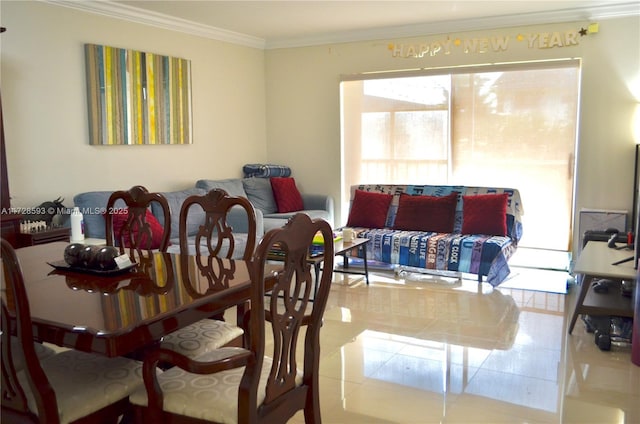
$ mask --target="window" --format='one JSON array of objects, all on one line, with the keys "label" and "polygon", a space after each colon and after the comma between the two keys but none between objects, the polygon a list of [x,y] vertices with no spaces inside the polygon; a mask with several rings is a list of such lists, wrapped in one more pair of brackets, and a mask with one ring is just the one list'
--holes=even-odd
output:
[{"label": "window", "polygon": [[468,69],[457,69],[449,73],[395,74],[387,78],[344,80],[341,85],[343,172],[343,217],[348,213],[349,187],[355,184],[442,184],[509,187],[518,189],[521,193],[524,209],[524,234],[519,246],[560,250],[570,250],[573,195],[573,177],[579,93],[579,60],[565,60],[554,62],[515,64]]}]

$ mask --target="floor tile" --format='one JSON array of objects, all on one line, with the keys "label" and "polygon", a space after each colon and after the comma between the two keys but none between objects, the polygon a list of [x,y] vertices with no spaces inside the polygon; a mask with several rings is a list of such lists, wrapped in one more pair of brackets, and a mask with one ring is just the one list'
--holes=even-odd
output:
[{"label": "floor tile", "polygon": [[[330,294],[321,335],[320,391],[323,423],[597,423],[640,424],[640,368],[630,363],[630,346],[616,346],[609,352],[600,351],[580,320],[570,336],[567,332],[568,311],[572,310],[577,292],[574,286],[565,294],[513,288],[496,288],[470,280],[401,279],[391,273],[370,275],[371,284],[367,286],[361,277],[337,276]],[[304,423],[303,414],[297,414],[291,422]]]}]

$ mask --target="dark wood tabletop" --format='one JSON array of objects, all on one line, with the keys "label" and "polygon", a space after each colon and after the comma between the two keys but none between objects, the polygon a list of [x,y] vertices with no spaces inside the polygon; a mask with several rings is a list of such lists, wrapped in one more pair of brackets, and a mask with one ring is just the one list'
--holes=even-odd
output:
[{"label": "dark wood tabletop", "polygon": [[100,275],[57,270],[47,263],[61,261],[67,243],[57,242],[20,248],[16,252],[22,267],[34,328],[34,337],[39,340],[84,351],[102,354],[110,357],[130,355],[158,342],[162,336],[230,307],[237,305],[249,299],[251,286],[247,264],[243,261],[216,258],[210,265],[215,278],[219,280],[214,287],[197,265],[195,256],[182,257],[178,254],[156,253],[145,260],[139,259],[136,267],[127,272],[116,275]]}]

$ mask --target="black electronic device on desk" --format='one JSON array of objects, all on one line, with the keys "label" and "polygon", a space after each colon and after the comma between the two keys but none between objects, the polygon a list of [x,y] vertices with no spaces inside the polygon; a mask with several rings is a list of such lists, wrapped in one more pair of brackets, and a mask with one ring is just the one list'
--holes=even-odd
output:
[{"label": "black electronic device on desk", "polygon": [[[609,229],[604,232],[609,234],[607,241],[607,247],[617,250],[622,250],[624,249],[632,251],[634,250],[634,246],[633,239],[631,233],[625,234],[620,234],[617,230],[613,229]],[[633,255],[631,256],[612,263],[612,265],[617,265],[635,260]],[[618,245],[618,241],[624,243],[623,245]]]},{"label": "black electronic device on desk", "polygon": [[618,231],[617,229],[608,229],[604,231],[599,231],[589,230],[584,232],[583,238],[583,242],[582,247],[584,248],[587,242],[592,241],[600,241],[609,242],[612,237],[615,236],[615,243],[627,243],[627,235]]}]

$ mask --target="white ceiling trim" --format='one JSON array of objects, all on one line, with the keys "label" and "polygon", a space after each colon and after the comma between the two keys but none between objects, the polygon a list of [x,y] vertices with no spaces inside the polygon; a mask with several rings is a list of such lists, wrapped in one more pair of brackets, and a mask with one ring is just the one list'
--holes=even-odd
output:
[{"label": "white ceiling trim", "polygon": [[287,39],[267,41],[261,38],[222,29],[118,3],[100,1],[40,0],[50,4],[67,7],[87,12],[207,38],[262,49],[289,48],[338,43],[423,36],[436,34],[501,28],[576,21],[592,21],[620,17],[640,15],[640,9],[637,2],[545,12],[468,19],[411,25],[384,27],[371,30],[358,30],[308,37],[295,37]]},{"label": "white ceiling trim", "polygon": [[103,1],[50,0],[40,0],[50,4],[68,7],[82,11],[156,27],[189,34],[211,39],[257,48],[264,49],[266,44],[264,39],[223,29],[205,25],[195,22],[123,4]]},{"label": "white ceiling trim", "polygon": [[314,37],[299,38],[287,40],[267,41],[265,49],[269,49],[318,45],[336,43],[424,36],[457,32],[484,30],[541,24],[582,21],[593,21],[603,19],[636,15],[640,15],[640,9],[638,3],[628,4],[545,12],[466,19],[420,24],[379,28],[371,30],[361,30]]}]

